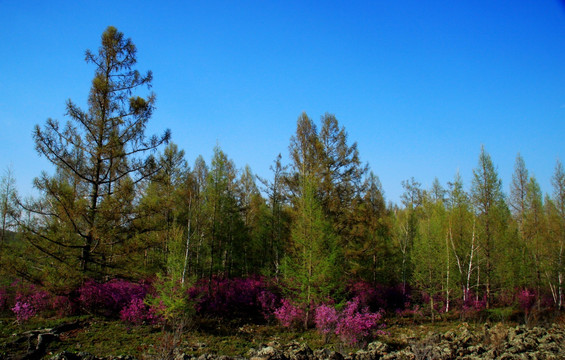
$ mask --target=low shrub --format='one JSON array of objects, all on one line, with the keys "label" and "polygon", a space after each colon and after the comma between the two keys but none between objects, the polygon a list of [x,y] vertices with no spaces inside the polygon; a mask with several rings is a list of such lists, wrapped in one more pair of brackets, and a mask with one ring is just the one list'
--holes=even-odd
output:
[{"label": "low shrub", "polygon": [[122,279],[116,279],[105,283],[99,283],[93,280],[86,281],[78,290],[79,295],[78,300],[81,308],[87,312],[94,313],[110,317],[119,317],[122,310],[131,304],[132,300],[137,299],[144,299],[149,290],[150,286],[147,282],[137,283],[130,282]]},{"label": "low shrub", "polygon": [[364,341],[371,337],[374,329],[377,334],[384,334],[383,330],[384,326],[381,322],[383,316],[383,312],[370,312],[367,307],[363,308],[360,307],[360,302],[358,298],[355,298],[348,302],[340,315],[335,332],[341,339],[343,341],[351,345],[355,344],[360,341]]},{"label": "low shrub", "polygon": [[376,335],[381,335],[386,333],[382,330],[385,326],[382,321],[383,315],[383,311],[375,312],[371,312],[368,307],[361,306],[361,300],[357,297],[346,303],[344,308],[339,313],[334,307],[324,304],[320,305],[316,308],[314,320],[317,330],[325,337],[333,333],[340,337],[342,341],[350,345],[353,345],[361,341],[365,341]]},{"label": "low shrub", "polygon": [[334,307],[323,304],[316,308],[314,320],[317,330],[324,335],[327,335],[334,332],[338,323],[339,318],[337,310]]},{"label": "low shrub", "polygon": [[300,328],[304,322],[305,316],[305,311],[301,308],[292,304],[288,299],[283,299],[280,307],[275,310],[274,315],[281,325],[285,327],[294,328]]},{"label": "low shrub", "polygon": [[31,303],[24,301],[16,301],[16,302],[13,308],[11,309],[14,313],[19,324],[20,323],[25,322],[29,320],[29,319],[37,314],[37,312],[31,304]]},{"label": "low shrub", "polygon": [[[11,307],[12,312],[16,315],[16,319],[20,323],[27,321],[34,316],[52,308],[51,301],[52,297],[47,291],[39,289],[38,287],[32,284],[27,284],[17,281],[12,286],[16,292],[13,301],[13,307]],[[7,292],[6,291],[6,304],[9,299]]]},{"label": "low shrub", "polygon": [[120,318],[122,321],[130,323],[135,325],[150,324],[155,324],[160,322],[161,320],[160,316],[157,314],[155,309],[147,305],[142,299],[138,298],[133,298],[130,303],[120,311]]},{"label": "low shrub", "polygon": [[264,279],[260,277],[236,278],[233,279],[221,278],[216,277],[211,280],[203,279],[196,283],[188,292],[189,297],[195,304],[197,312],[215,317],[221,317],[231,319],[237,318],[258,320],[270,317],[278,306],[279,299]]},{"label": "low shrub", "polygon": [[351,298],[358,298],[361,306],[366,307],[373,311],[377,311],[384,310],[393,312],[398,309],[404,309],[404,304],[410,299],[403,291],[401,285],[394,285],[378,284],[374,285],[365,281],[351,282],[347,287],[347,291]]}]

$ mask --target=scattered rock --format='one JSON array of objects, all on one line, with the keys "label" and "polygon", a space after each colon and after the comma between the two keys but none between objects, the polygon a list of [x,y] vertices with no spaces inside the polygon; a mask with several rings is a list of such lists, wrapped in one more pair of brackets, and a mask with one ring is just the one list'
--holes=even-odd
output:
[{"label": "scattered rock", "polygon": [[[499,325],[492,326],[485,325],[475,335],[465,323],[456,330],[443,333],[429,333],[424,339],[410,338],[400,346],[393,347],[380,341],[371,342],[366,348],[353,353],[344,354],[328,349],[320,349],[313,351],[307,344],[294,341],[284,345],[274,341],[249,350],[244,359],[258,360],[370,360],[377,359],[390,360],[395,359],[406,360],[429,359],[464,359],[468,360],[483,359],[498,359],[502,360],[523,359],[565,359],[565,329],[558,326],[548,328],[536,327],[530,329],[524,326],[506,327]],[[37,331],[24,334],[26,340],[35,339],[30,346],[32,350],[43,349],[57,338],[56,331],[48,329],[50,331]],[[197,357],[184,354],[179,348],[174,354],[174,360],[240,360],[244,358],[236,358],[211,354],[203,354]],[[107,360],[85,353],[62,352],[48,358],[52,360]],[[136,360],[130,356],[112,357],[117,360]],[[206,344],[196,344],[193,348],[206,349]],[[41,358],[29,356],[24,359]]]}]

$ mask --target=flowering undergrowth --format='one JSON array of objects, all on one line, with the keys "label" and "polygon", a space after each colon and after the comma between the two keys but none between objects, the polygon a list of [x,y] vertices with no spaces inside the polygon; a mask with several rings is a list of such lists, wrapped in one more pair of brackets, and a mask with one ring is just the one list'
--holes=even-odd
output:
[{"label": "flowering undergrowth", "polygon": [[258,277],[250,277],[248,278],[236,278],[232,279],[222,278],[213,278],[211,282],[204,279],[196,283],[188,292],[189,298],[195,302],[197,312],[216,317],[233,318],[249,318],[258,319],[267,318],[272,315],[278,304],[278,297],[270,288],[264,278]]}]

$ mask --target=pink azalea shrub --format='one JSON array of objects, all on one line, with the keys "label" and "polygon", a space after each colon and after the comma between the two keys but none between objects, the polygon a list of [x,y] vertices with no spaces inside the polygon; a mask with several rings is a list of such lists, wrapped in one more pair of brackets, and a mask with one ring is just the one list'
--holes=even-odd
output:
[{"label": "pink azalea shrub", "polygon": [[360,341],[368,339],[375,334],[384,334],[384,324],[382,321],[383,315],[383,311],[375,312],[371,312],[368,307],[362,307],[360,298],[355,298],[345,304],[343,311],[339,312],[333,307],[328,305],[323,304],[318,306],[315,311],[314,321],[317,329],[322,335],[326,336],[333,333],[339,336],[341,340],[350,345],[352,345]]},{"label": "pink azalea shrub", "polygon": [[86,281],[78,290],[79,295],[78,300],[80,307],[87,311],[100,314],[111,317],[118,317],[121,311],[131,303],[135,299],[139,299],[143,300],[149,291],[150,285],[144,282],[140,283],[135,283],[120,279],[116,279],[105,283],[98,283],[93,280]]},{"label": "pink azalea shrub", "polygon": [[[353,297],[351,298],[357,298],[362,306],[370,306],[374,303],[380,301],[376,286],[374,286],[368,282],[364,281],[358,281],[348,285],[347,289],[348,293]],[[382,300],[383,304],[387,300]],[[382,309],[385,306],[381,306]]]},{"label": "pink azalea shrub", "polygon": [[363,307],[369,307],[370,310],[376,311],[383,309],[387,311],[393,311],[397,309],[402,309],[404,304],[408,299],[402,289],[402,285],[394,285],[378,284],[374,285],[365,281],[357,281],[350,283],[347,287],[347,291],[351,298],[359,298],[360,305]]},{"label": "pink azalea shrub", "polygon": [[315,313],[314,320],[317,330],[321,333],[326,335],[335,332],[338,321],[338,314],[335,308],[324,304],[322,304],[316,308]]},{"label": "pink azalea shrub", "polygon": [[520,309],[526,312],[530,311],[533,307],[535,304],[537,298],[537,294],[534,290],[525,288],[518,291],[516,295],[516,298],[518,302]]},{"label": "pink azalea shrub", "polygon": [[372,334],[375,329],[377,334],[385,334],[382,330],[384,324],[380,324],[383,317],[383,312],[370,312],[367,307],[363,308],[360,307],[360,301],[357,297],[348,302],[340,315],[335,332],[340,337],[342,341],[352,345],[362,340],[368,339]]},{"label": "pink azalea shrub", "polygon": [[144,303],[143,299],[137,298],[133,298],[130,303],[120,311],[120,318],[122,321],[130,323],[135,325],[150,324],[155,324],[160,322],[161,318],[157,314],[155,309],[151,307]]},{"label": "pink azalea shrub", "polygon": [[258,295],[257,299],[260,305],[262,316],[268,321],[274,314],[280,302],[280,298],[272,292],[268,290],[264,290]]},{"label": "pink azalea shrub", "polygon": [[473,292],[469,291],[467,294],[466,299],[463,303],[461,309],[463,314],[467,316],[472,316],[476,315],[486,309],[486,302],[487,304],[486,294],[482,297],[476,296]]},{"label": "pink azalea shrub", "polygon": [[214,277],[210,283],[208,279],[202,279],[188,291],[189,299],[195,302],[196,311],[200,313],[218,317],[237,318],[251,318],[258,319],[270,316],[278,301],[277,296],[270,290],[268,285],[264,278],[259,277],[237,278],[231,279]]},{"label": "pink azalea shrub", "polygon": [[404,308],[399,309],[401,308],[395,310],[396,315],[402,317],[412,317],[412,318],[416,317],[418,318],[423,317],[423,313],[422,309],[419,304],[410,305],[412,304],[410,302],[406,302],[403,307]]},{"label": "pink azalea shrub", "polygon": [[15,305],[14,306],[11,310],[13,311],[16,316],[17,321],[20,323],[24,322],[28,320],[32,317],[36,315],[37,312],[31,304],[31,303],[24,301],[16,301]]},{"label": "pink azalea shrub", "polygon": [[305,313],[303,309],[294,305],[287,299],[283,299],[280,307],[275,310],[274,314],[276,318],[282,326],[286,327],[290,327],[297,328],[301,326],[304,321]]},{"label": "pink azalea shrub", "polygon": [[[50,307],[51,299],[51,295],[47,291],[41,290],[37,290],[33,288],[34,292],[33,292],[26,297],[30,303],[35,309],[38,312],[44,311]],[[16,300],[18,300],[19,296],[16,296]]]},{"label": "pink azalea shrub", "polygon": [[48,292],[42,290],[38,290],[36,286],[30,285],[27,287],[20,287],[21,292],[16,293],[14,306],[11,309],[16,316],[18,322],[24,322],[41,312],[50,308],[50,301],[51,297]]}]

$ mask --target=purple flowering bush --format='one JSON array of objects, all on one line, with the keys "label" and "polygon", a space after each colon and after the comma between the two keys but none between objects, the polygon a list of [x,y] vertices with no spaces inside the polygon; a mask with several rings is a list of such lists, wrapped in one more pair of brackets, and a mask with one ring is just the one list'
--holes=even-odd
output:
[{"label": "purple flowering bush", "polygon": [[264,278],[259,277],[239,278],[230,279],[215,277],[210,283],[207,279],[202,279],[189,289],[188,293],[190,300],[194,301],[197,312],[217,317],[238,318],[247,318],[260,319],[270,317],[276,307],[278,302],[278,298],[270,289]]},{"label": "purple flowering bush", "polygon": [[335,332],[336,327],[339,319],[338,313],[334,307],[323,304],[316,308],[315,313],[314,320],[316,328],[319,332],[325,335]]},{"label": "purple flowering bush", "polygon": [[95,313],[110,317],[118,317],[123,309],[131,304],[134,299],[139,299],[143,300],[149,291],[150,285],[144,282],[140,283],[135,283],[120,279],[116,279],[105,283],[98,283],[93,280],[86,281],[78,290],[79,296],[78,301],[82,309],[88,312]]},{"label": "purple flowering bush", "polygon": [[380,335],[384,334],[384,323],[382,322],[383,312],[371,312],[368,307],[361,306],[361,299],[356,297],[346,303],[342,311],[338,312],[334,307],[323,304],[318,306],[315,311],[314,322],[318,331],[325,337],[333,333],[340,337],[342,341],[352,346],[357,343],[368,339],[375,334]]},{"label": "purple flowering bush", "polygon": [[341,339],[343,341],[351,345],[355,344],[360,341],[368,339],[372,334],[373,330],[375,330],[377,334],[384,334],[384,331],[381,330],[384,326],[381,321],[383,317],[383,312],[370,312],[367,307],[363,308],[360,307],[360,303],[358,298],[355,298],[347,303],[340,316],[335,332]]},{"label": "purple flowering bush", "polygon": [[130,323],[135,325],[150,324],[154,324],[159,323],[162,319],[157,313],[156,309],[147,305],[142,299],[138,298],[133,298],[130,303],[120,311],[120,318],[122,321]]},{"label": "purple flowering bush", "polygon": [[487,304],[486,293],[482,298],[476,295],[471,291],[467,291],[466,298],[461,307],[462,314],[468,317],[471,316],[475,316],[486,309],[486,302]]},{"label": "purple flowering bush", "polygon": [[533,307],[535,304],[537,297],[537,295],[535,291],[531,289],[524,288],[524,289],[519,290],[516,295],[516,298],[520,309],[525,312],[529,312]]},{"label": "purple flowering bush", "polygon": [[276,309],[274,313],[275,317],[280,323],[282,326],[286,327],[299,328],[302,324],[304,322],[305,314],[304,310],[297,306],[296,306],[286,299],[283,299],[280,307]]},{"label": "purple flowering bush", "polygon": [[420,305],[416,304],[412,305],[410,302],[406,302],[403,307],[404,308],[400,308],[395,311],[396,315],[401,317],[422,318],[423,316],[423,311]]},{"label": "purple flowering bush", "polygon": [[397,309],[402,309],[408,298],[403,292],[401,285],[392,285],[378,284],[374,285],[365,281],[358,281],[350,283],[347,287],[347,291],[352,298],[358,298],[361,306],[366,307],[374,311],[382,309],[389,311],[394,311]]},{"label": "purple flowering bush", "polygon": [[26,285],[19,283],[15,286],[17,290],[14,300],[14,305],[11,309],[16,316],[16,318],[19,323],[27,321],[31,318],[40,313],[51,308],[51,297],[49,293],[43,290],[38,289],[35,285]]},{"label": "purple flowering bush", "polygon": [[13,311],[16,316],[17,322],[20,323],[27,321],[32,317],[36,315],[37,312],[31,304],[31,303],[24,301],[16,301],[15,305],[14,306],[11,310]]},{"label": "purple flowering bush", "polygon": [[260,305],[262,316],[267,320],[274,316],[276,310],[280,303],[280,298],[269,290],[263,290],[258,295],[257,299]]}]

